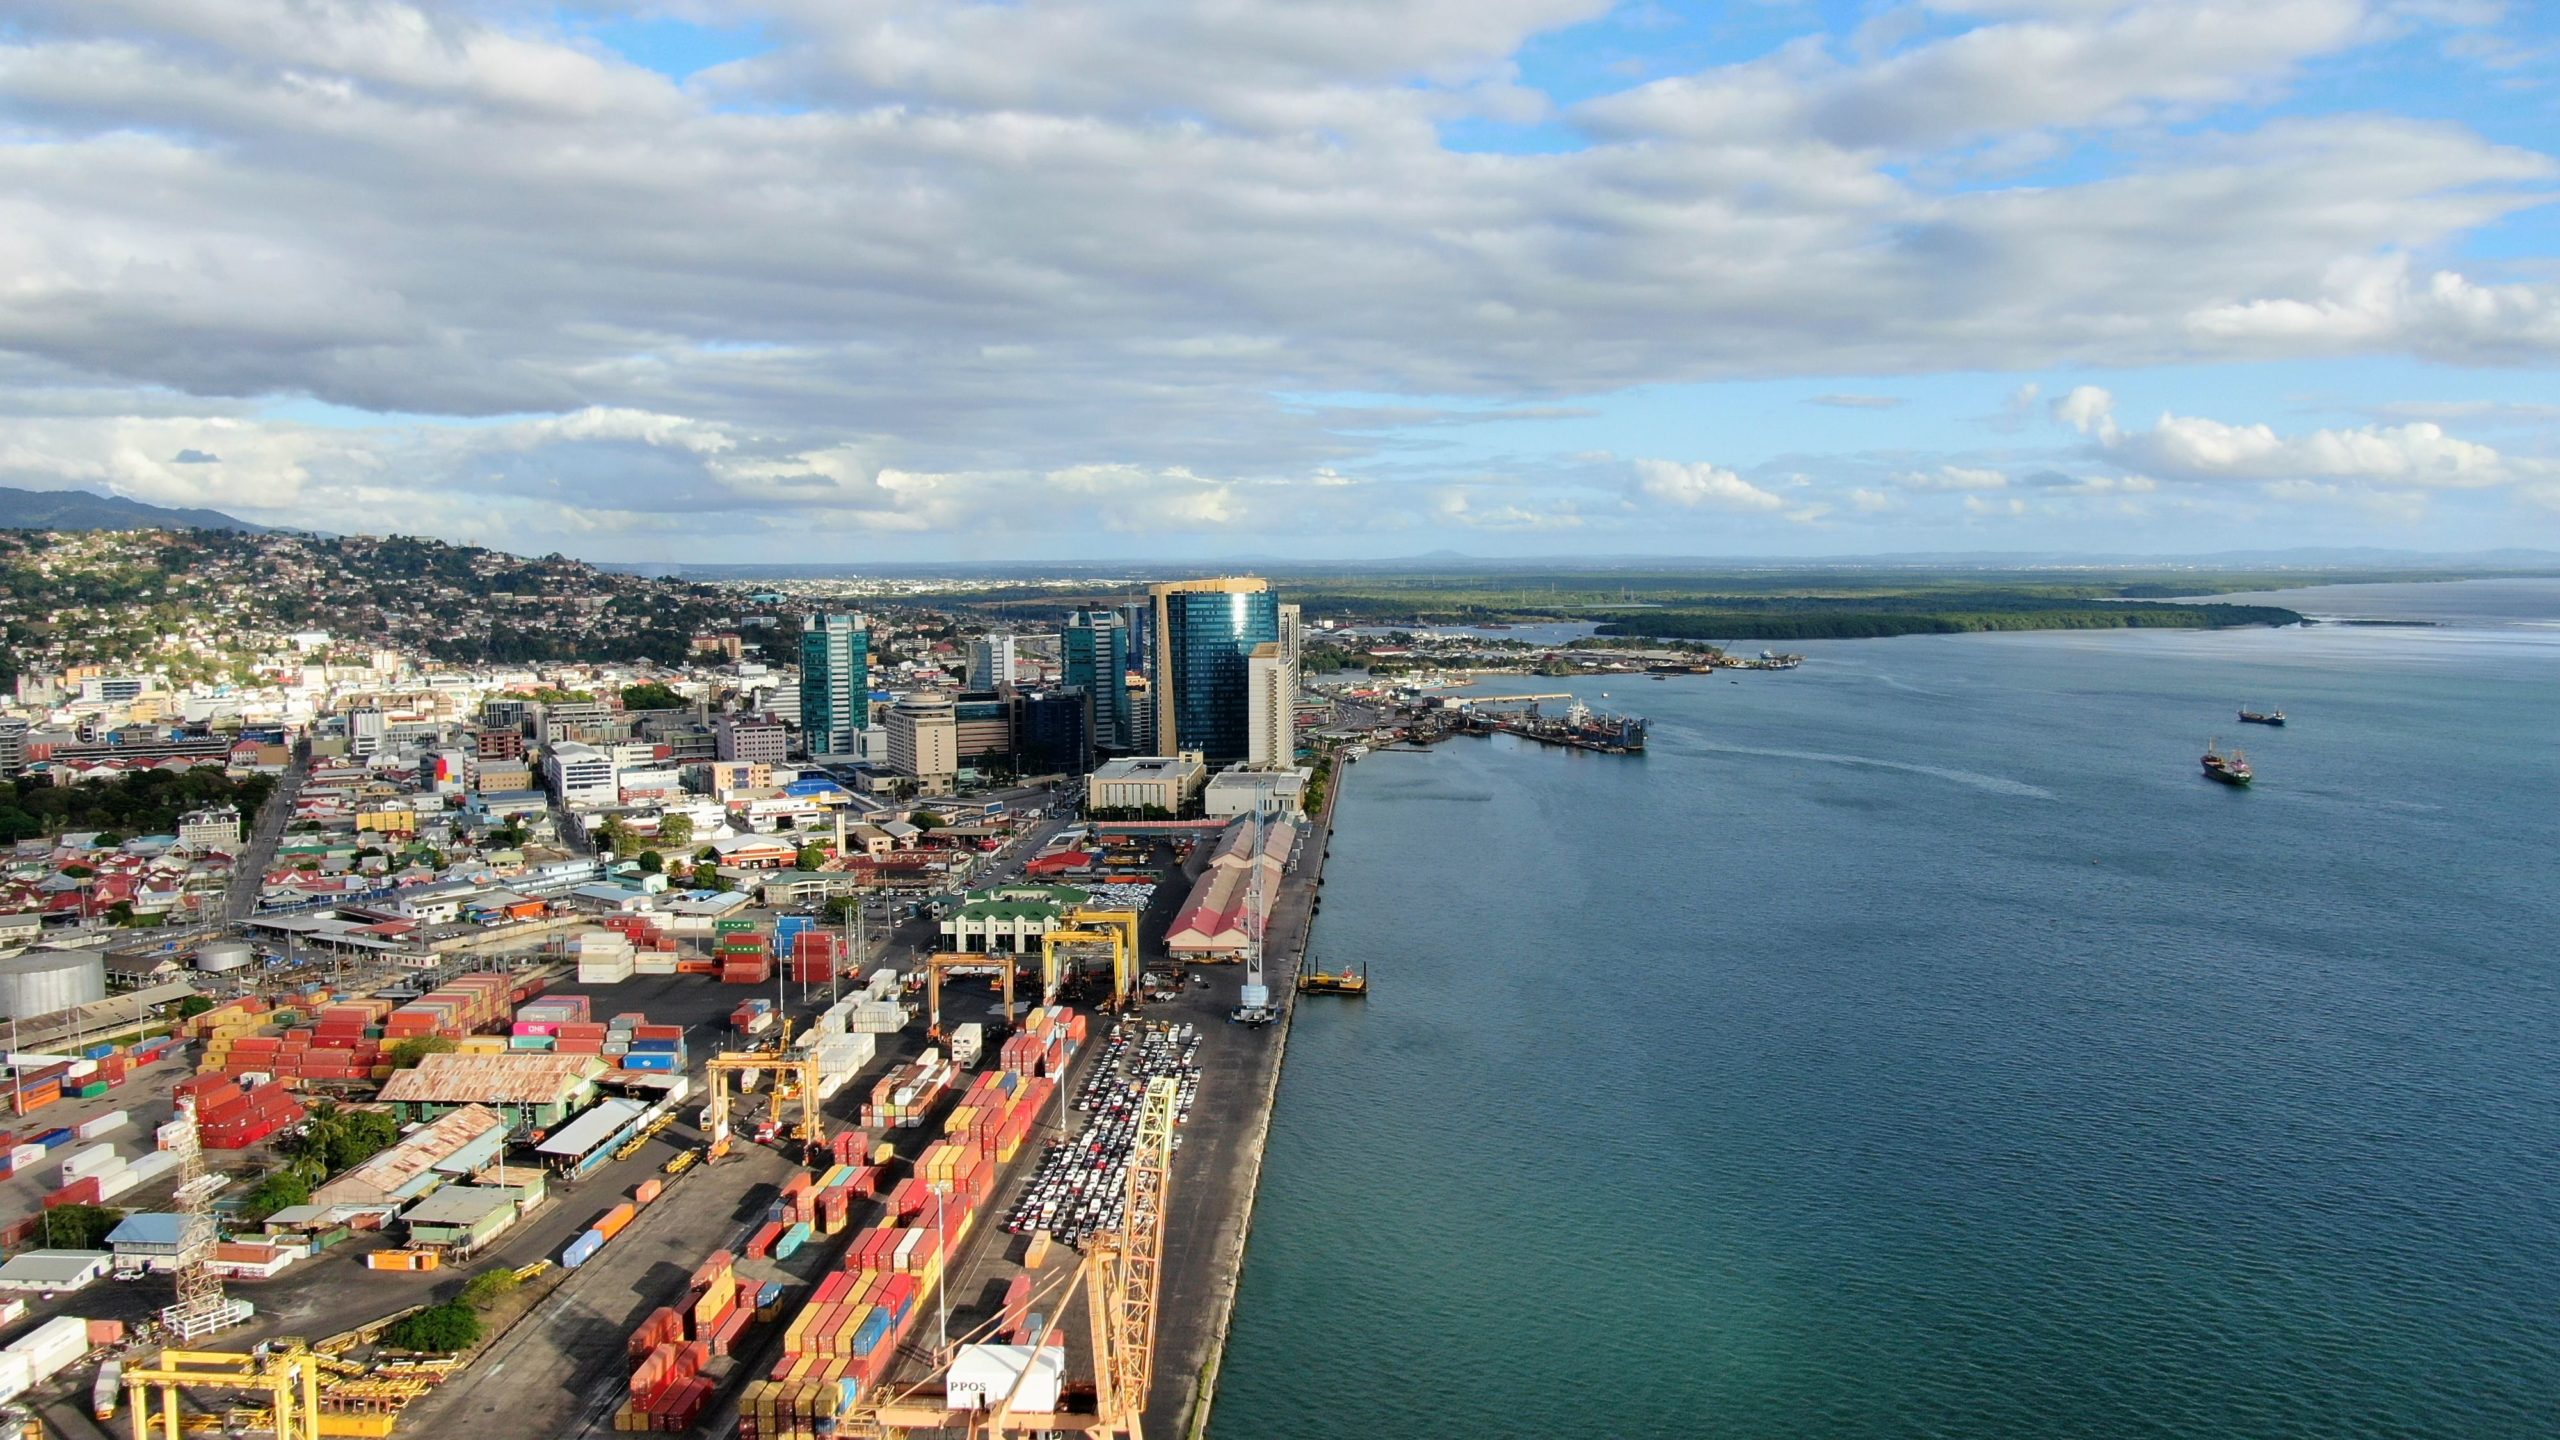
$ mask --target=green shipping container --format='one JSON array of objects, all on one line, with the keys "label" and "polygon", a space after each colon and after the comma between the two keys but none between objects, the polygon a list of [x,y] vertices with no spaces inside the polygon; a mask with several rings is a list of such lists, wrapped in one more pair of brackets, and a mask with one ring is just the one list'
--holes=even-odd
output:
[{"label": "green shipping container", "polygon": [[108,1094],[109,1084],[103,1079],[80,1085],[74,1093],[81,1098],[99,1098]]}]

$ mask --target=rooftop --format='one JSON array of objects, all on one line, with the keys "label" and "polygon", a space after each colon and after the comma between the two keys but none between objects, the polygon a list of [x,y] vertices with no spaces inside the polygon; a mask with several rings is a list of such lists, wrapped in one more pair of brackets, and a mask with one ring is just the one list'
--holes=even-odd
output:
[{"label": "rooftop", "polygon": [[485,1055],[449,1053],[426,1056],[416,1068],[394,1074],[379,1093],[383,1101],[414,1103],[460,1103],[470,1107],[498,1104],[545,1104],[557,1102],[568,1089],[603,1074],[602,1062],[591,1056],[532,1053]]}]

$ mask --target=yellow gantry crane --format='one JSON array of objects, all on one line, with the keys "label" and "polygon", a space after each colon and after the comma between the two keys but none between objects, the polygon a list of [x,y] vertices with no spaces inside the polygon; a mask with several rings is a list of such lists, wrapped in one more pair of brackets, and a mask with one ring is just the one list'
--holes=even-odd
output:
[{"label": "yellow gantry crane", "polygon": [[1050,1431],[1143,1440],[1142,1418],[1151,1386],[1178,1086],[1172,1078],[1157,1077],[1143,1096],[1126,1182],[1126,1202],[1119,1230],[1099,1236],[1084,1259],[1046,1298],[1045,1321],[1030,1348],[1036,1355],[1057,1332],[1066,1300],[1081,1286],[1089,1319],[1096,1403],[1092,1412],[1018,1413],[1013,1409],[1036,1366],[1025,1365],[1012,1391],[987,1408],[952,1409],[946,1384],[953,1352],[938,1356],[931,1372],[911,1385],[882,1387],[839,1418],[838,1435],[893,1440],[914,1431],[958,1431],[977,1438]]},{"label": "yellow gantry crane", "polygon": [[179,1440],[182,1430],[179,1402],[181,1389],[242,1392],[264,1401],[272,1418],[268,1426],[280,1440],[319,1440],[322,1434],[319,1395],[322,1369],[319,1358],[299,1340],[278,1338],[248,1353],[181,1350],[163,1350],[154,1364],[127,1369],[122,1377],[131,1399],[132,1440]]},{"label": "yellow gantry crane", "polygon": [[787,1133],[809,1145],[824,1144],[825,1136],[822,1108],[817,1094],[821,1078],[819,1059],[815,1048],[794,1052],[789,1049],[791,1023],[784,1019],[771,1046],[751,1051],[719,1052],[707,1062],[708,1099],[705,1106],[703,1128],[713,1156],[727,1153],[730,1140],[730,1080],[734,1076],[750,1086],[755,1076],[772,1071],[770,1102],[777,1126],[783,1123],[785,1105],[797,1106],[798,1121]]}]

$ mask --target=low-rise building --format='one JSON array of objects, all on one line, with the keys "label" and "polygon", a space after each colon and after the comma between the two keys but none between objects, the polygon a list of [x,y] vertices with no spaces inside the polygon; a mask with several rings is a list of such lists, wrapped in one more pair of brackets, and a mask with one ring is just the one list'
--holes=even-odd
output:
[{"label": "low-rise building", "polygon": [[180,819],[177,834],[178,843],[187,849],[230,852],[239,846],[241,839],[241,816],[236,806],[220,805],[189,812]]},{"label": "low-rise building", "polygon": [[1312,778],[1311,769],[1252,769],[1236,765],[1211,778],[1203,791],[1203,814],[1209,818],[1229,818],[1243,815],[1293,817],[1303,816],[1305,791]]},{"label": "low-rise building", "polygon": [[1098,812],[1157,812],[1176,817],[1183,816],[1205,789],[1209,772],[1200,752],[1186,752],[1173,756],[1128,757],[1109,761],[1094,771],[1089,786],[1089,807]]}]

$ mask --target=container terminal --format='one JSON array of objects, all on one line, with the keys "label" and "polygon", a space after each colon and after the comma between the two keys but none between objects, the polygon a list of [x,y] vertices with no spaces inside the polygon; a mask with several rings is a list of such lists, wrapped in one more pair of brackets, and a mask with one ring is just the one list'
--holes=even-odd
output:
[{"label": "container terminal", "polygon": [[[1246,998],[1285,1016],[1295,997],[1329,816],[1298,825],[1258,821],[1098,827],[1092,843],[1155,861],[1154,883],[1074,906],[1021,954],[947,950],[903,970],[867,965],[838,946],[739,925],[698,955],[628,919],[472,973],[422,975],[378,999],[339,990],[295,1012],[239,1006],[113,1058],[120,1082],[170,1097],[173,1119],[157,1131],[175,1187],[164,1236],[146,1226],[103,1258],[132,1278],[37,1302],[79,1316],[83,1345],[6,1395],[63,1435],[180,1433],[798,1436],[1015,1430],[1199,1434],[1205,1429],[1287,1032],[1228,1023]],[[215,1225],[242,1230],[201,1180],[229,1148],[275,1145],[335,1101],[387,1107],[408,1128],[396,1145],[247,1229],[264,1241],[207,1241]],[[451,1359],[393,1349],[401,1323],[500,1273],[510,1294],[485,1315],[493,1335]],[[395,1075],[383,1064],[392,1045],[422,1037],[455,1042]]]}]

